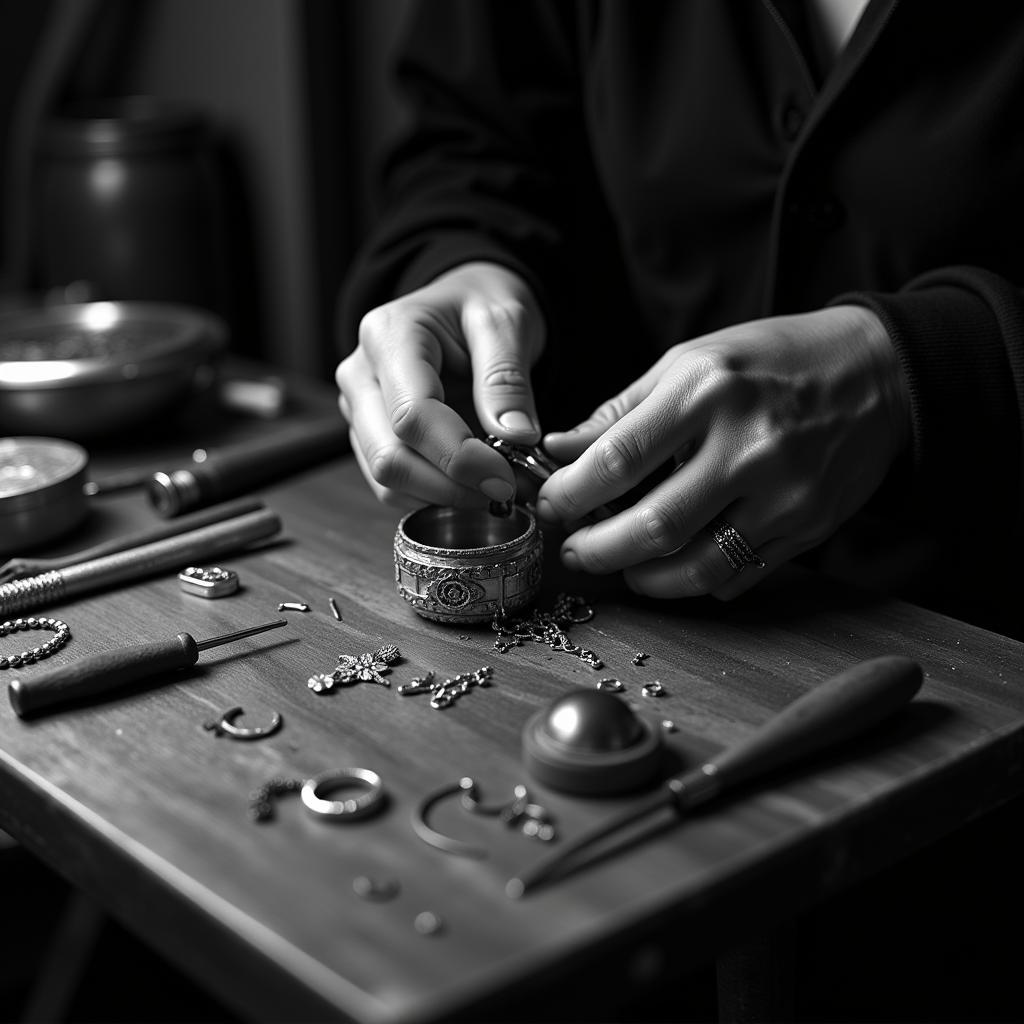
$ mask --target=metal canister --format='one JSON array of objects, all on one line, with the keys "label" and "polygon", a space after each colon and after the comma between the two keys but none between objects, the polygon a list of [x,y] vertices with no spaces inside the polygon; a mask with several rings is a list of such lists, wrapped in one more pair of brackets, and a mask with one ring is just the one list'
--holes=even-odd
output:
[{"label": "metal canister", "polygon": [[428,506],[407,514],[399,523],[394,540],[395,577],[398,593],[419,615],[435,621],[452,624],[490,623],[499,612],[520,611],[535,601],[540,588],[542,571],[542,537],[531,511],[515,505],[508,516],[494,516],[484,510]]},{"label": "metal canister", "polygon": [[89,456],[83,447],[67,441],[43,437],[0,437],[0,554],[21,553],[71,530],[87,515],[88,505],[83,489]]},{"label": "metal canister", "polygon": [[130,299],[178,302],[223,313],[226,293],[226,245],[222,187],[208,119],[192,108],[151,97],[132,97],[103,101],[91,101],[71,106],[41,125],[32,181],[32,285],[43,290],[83,284],[92,299]]}]

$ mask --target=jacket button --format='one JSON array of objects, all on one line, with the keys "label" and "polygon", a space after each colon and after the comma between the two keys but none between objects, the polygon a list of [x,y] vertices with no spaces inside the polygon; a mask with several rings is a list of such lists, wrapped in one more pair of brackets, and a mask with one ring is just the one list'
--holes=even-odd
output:
[{"label": "jacket button", "polygon": [[845,220],[846,212],[841,203],[833,197],[824,197],[806,206],[807,220],[811,227],[824,231],[830,231],[839,228]]}]

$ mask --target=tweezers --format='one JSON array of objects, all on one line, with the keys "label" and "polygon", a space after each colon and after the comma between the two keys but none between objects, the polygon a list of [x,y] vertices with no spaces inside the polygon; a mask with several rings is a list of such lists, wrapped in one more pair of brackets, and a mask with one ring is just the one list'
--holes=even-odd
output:
[{"label": "tweezers", "polygon": [[[537,445],[522,445],[507,441],[492,435],[488,435],[485,442],[501,454],[514,466],[522,469],[539,483],[545,482],[561,465]],[[604,505],[599,506],[581,518],[581,521],[591,523],[609,518],[622,510],[622,506],[611,502]]]}]

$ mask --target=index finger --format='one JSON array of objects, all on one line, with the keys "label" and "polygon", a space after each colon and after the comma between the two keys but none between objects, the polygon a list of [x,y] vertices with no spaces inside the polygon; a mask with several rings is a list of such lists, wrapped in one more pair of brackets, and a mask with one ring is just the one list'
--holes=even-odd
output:
[{"label": "index finger", "polygon": [[408,322],[368,338],[366,343],[381,390],[386,412],[397,437],[458,483],[480,490],[494,501],[509,501],[515,494],[513,471],[504,458],[475,436],[466,421],[447,403],[440,375],[444,349],[429,328],[418,322]]},{"label": "index finger", "polygon": [[576,521],[627,493],[670,458],[674,453],[694,440],[700,425],[696,414],[685,409],[676,386],[658,386],[631,410],[605,430],[574,462],[560,469],[544,484],[538,497],[538,507],[542,515],[566,521]]}]

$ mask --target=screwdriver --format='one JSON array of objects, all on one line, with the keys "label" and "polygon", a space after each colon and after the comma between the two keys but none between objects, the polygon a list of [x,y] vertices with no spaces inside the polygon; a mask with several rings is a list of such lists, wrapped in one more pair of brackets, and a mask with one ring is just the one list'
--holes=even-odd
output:
[{"label": "screwdriver", "polygon": [[287,619],[279,619],[198,642],[186,631],[164,640],[138,644],[103,652],[60,667],[33,678],[15,679],[7,685],[10,702],[18,717],[24,718],[58,703],[86,698],[115,689],[144,678],[190,667],[197,662],[200,652],[272,629],[287,625]]}]

